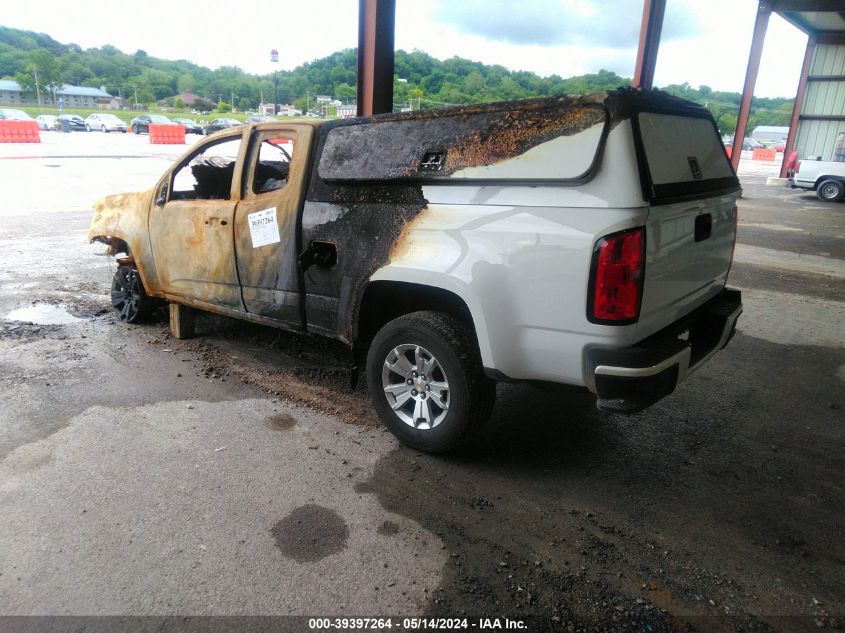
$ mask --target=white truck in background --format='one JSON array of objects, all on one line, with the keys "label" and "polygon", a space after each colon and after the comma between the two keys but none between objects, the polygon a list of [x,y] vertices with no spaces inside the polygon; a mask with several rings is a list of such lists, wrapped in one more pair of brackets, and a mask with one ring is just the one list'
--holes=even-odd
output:
[{"label": "white truck in background", "polygon": [[791,188],[797,188],[814,191],[819,199],[826,202],[838,202],[845,198],[845,162],[837,161],[825,161],[810,159],[803,159],[795,164],[794,172],[788,180],[787,186]]}]

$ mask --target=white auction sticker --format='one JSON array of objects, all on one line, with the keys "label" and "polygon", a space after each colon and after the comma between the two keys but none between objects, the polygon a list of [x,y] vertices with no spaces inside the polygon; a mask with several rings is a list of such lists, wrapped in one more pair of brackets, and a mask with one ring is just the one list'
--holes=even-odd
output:
[{"label": "white auction sticker", "polygon": [[253,248],[257,248],[263,246],[280,242],[280,235],[277,220],[277,209],[275,207],[268,209],[248,214],[248,220]]}]

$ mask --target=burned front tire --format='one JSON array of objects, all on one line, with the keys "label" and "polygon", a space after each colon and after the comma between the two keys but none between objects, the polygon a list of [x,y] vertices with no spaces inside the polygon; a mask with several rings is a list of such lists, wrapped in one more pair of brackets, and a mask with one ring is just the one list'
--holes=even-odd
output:
[{"label": "burned front tire", "polygon": [[122,321],[129,323],[138,323],[148,317],[156,305],[153,299],[148,298],[137,270],[127,266],[119,266],[112,280],[111,293],[111,303],[115,314]]},{"label": "burned front tire", "polygon": [[495,398],[495,383],[484,375],[479,353],[472,334],[463,322],[445,313],[422,311],[402,316],[386,324],[377,334],[370,347],[367,360],[367,379],[370,396],[383,423],[402,443],[425,452],[444,452],[456,447],[470,438],[489,417]]}]

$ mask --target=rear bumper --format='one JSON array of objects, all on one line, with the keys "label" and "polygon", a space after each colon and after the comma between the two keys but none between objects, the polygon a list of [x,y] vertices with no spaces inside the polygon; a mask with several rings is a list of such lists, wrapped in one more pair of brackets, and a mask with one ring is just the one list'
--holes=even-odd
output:
[{"label": "rear bumper", "polygon": [[727,344],[735,332],[736,322],[742,311],[741,293],[737,290],[725,288],[721,294],[675,323],[633,346],[620,349],[592,348],[586,354],[586,372],[588,385],[598,396],[597,406],[601,409],[630,413],[644,409],[671,393],[681,381]]}]

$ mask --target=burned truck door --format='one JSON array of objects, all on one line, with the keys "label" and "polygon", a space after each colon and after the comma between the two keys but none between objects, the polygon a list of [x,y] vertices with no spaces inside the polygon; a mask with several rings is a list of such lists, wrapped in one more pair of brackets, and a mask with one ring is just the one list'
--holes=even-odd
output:
[{"label": "burned truck door", "polygon": [[184,160],[180,161],[160,183],[153,200],[149,216],[149,231],[153,255],[160,277],[161,287],[166,294],[236,309],[243,309],[234,256],[233,224],[240,188],[245,145],[242,141],[243,130],[206,142]]},{"label": "burned truck door", "polygon": [[234,235],[237,264],[246,310],[251,313],[285,322],[290,328],[301,328],[300,298],[297,270],[297,242],[296,235],[297,215],[302,199],[310,144],[313,131],[309,125],[262,128],[254,129],[250,143],[240,201],[237,207]]}]

